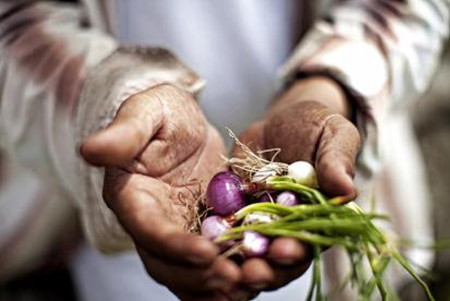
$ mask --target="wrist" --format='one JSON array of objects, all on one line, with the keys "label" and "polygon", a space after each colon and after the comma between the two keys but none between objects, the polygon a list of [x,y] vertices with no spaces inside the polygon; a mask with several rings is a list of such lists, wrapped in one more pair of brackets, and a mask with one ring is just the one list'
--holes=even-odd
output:
[{"label": "wrist", "polygon": [[315,101],[328,107],[333,112],[341,115],[348,119],[351,119],[353,113],[351,104],[347,98],[346,94],[340,85],[331,78],[324,76],[313,76],[306,78],[300,79],[296,81],[283,93],[278,97],[278,101],[274,104],[271,110],[294,103],[306,101]]}]

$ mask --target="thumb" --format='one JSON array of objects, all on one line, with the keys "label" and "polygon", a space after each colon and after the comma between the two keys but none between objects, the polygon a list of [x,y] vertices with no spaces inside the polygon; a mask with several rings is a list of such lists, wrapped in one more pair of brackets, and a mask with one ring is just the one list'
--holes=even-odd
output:
[{"label": "thumb", "polygon": [[327,193],[334,196],[349,196],[356,197],[356,189],[353,182],[355,170],[355,161],[360,148],[360,138],[359,133],[355,126],[341,115],[330,115],[326,121],[318,146],[315,165],[316,165],[318,180],[321,188]]},{"label": "thumb", "polygon": [[150,141],[163,124],[163,105],[157,95],[159,89],[164,87],[158,86],[132,96],[126,100],[119,109],[115,118],[108,127],[93,134],[82,144],[80,150],[81,154],[87,162],[97,166],[115,166],[122,165],[130,161],[140,153]]}]

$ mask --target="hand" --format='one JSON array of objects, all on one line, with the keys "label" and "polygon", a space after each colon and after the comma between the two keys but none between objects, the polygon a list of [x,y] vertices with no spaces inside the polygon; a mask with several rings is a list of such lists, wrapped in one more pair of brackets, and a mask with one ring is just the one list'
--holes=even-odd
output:
[{"label": "hand", "polygon": [[[87,139],[81,147],[81,153],[86,160],[93,165],[106,167],[103,193],[105,202],[116,215],[124,228],[134,240],[139,254],[150,276],[167,287],[180,298],[184,300],[203,300],[203,298],[224,299],[219,289],[224,290],[240,279],[240,269],[230,260],[218,256],[219,250],[216,245],[201,236],[188,233],[196,220],[195,214],[196,200],[185,186],[192,179],[202,180],[205,186],[212,176],[224,167],[220,155],[225,153],[225,147],[219,134],[207,121],[193,97],[184,91],[169,85],[161,85],[130,97],[121,106],[114,120],[107,128],[96,133]],[[191,189],[198,189],[194,184]]]},{"label": "hand", "polygon": [[[346,195],[353,199],[356,195],[353,180],[356,156],[360,147],[360,137],[357,129],[346,117],[351,116],[351,109],[343,93],[337,84],[326,78],[313,78],[298,82],[285,92],[270,109],[262,121],[257,122],[252,125],[240,136],[240,140],[254,150],[260,150],[276,148],[282,149],[276,160],[289,163],[301,160],[307,161],[315,166],[320,187],[328,194],[333,196]],[[303,274],[311,262],[311,252],[309,247],[295,240],[286,238],[278,238],[272,243],[267,259],[251,259],[243,264],[243,280],[248,286],[266,290],[277,289]],[[235,156],[242,156],[240,149],[236,146],[233,151]]]}]

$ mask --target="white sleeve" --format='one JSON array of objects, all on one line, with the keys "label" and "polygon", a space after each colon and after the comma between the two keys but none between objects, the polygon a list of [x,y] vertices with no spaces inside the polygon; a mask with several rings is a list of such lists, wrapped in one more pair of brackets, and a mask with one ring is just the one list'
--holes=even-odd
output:
[{"label": "white sleeve", "polygon": [[197,75],[180,63],[170,52],[157,48],[121,48],[113,38],[98,30],[81,26],[81,15],[78,6],[25,0],[13,1],[0,1],[0,148],[5,150],[8,156],[13,157],[72,200],[80,211],[85,233],[90,242],[102,251],[110,252],[132,247],[131,239],[127,236],[115,218],[103,202],[101,192],[103,178],[101,170],[88,167],[77,154],[77,144],[89,134],[106,125],[114,117],[116,109],[127,96],[160,83],[171,83],[189,91],[194,92],[201,88],[203,82]]},{"label": "white sleeve", "polygon": [[427,88],[438,65],[444,42],[448,36],[450,7],[450,0],[405,0],[401,1],[387,0],[343,0],[334,2],[323,16],[319,19],[298,46],[281,70],[282,80],[288,82],[303,74],[328,74],[343,86],[356,109],[355,121],[365,141],[359,162],[368,171],[377,167],[377,124],[389,111],[403,109],[412,101],[418,98]]}]

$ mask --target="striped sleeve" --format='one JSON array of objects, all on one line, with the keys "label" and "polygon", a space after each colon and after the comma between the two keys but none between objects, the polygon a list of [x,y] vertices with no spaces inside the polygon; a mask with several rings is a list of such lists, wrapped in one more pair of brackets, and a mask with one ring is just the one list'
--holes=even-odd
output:
[{"label": "striped sleeve", "polygon": [[[90,134],[108,124],[123,100],[128,96],[157,84],[171,83],[194,93],[200,89],[203,82],[196,74],[179,62],[175,56],[163,49],[147,47],[121,48],[114,39],[101,31],[85,25],[78,6],[28,0],[0,0],[0,149],[4,149],[6,156],[14,159],[64,196],[61,202],[72,201],[79,211],[85,235],[91,244],[102,251],[113,252],[133,247],[132,241],[103,202],[101,192],[104,171],[88,167],[77,154],[77,145]],[[14,199],[2,198],[4,208],[15,208]],[[46,215],[49,224],[53,220]],[[25,217],[22,224],[28,224]]]},{"label": "striped sleeve", "polygon": [[34,1],[0,1],[0,148],[2,152],[0,199],[0,281],[11,278],[43,264],[50,252],[60,247],[60,237],[69,236],[69,228],[73,225],[74,205],[77,197],[83,196],[83,186],[79,184],[75,139],[74,119],[87,72],[117,49],[116,41],[101,32],[83,27],[78,7],[71,5],[59,5]]},{"label": "striped sleeve", "polygon": [[80,27],[81,16],[78,10],[71,6],[58,6],[32,1],[0,1],[0,145],[9,155],[13,155],[31,169],[66,191],[74,191],[75,157],[73,118],[84,81],[88,71],[115,50],[117,46],[114,40],[100,32],[90,29]]},{"label": "striped sleeve", "polygon": [[356,123],[366,142],[363,149],[360,162],[364,170],[369,171],[377,168],[377,123],[388,112],[403,108],[425,91],[437,66],[445,39],[448,35],[450,2],[447,0],[335,0],[330,8],[316,23],[299,45],[281,70],[281,75],[285,81],[294,80],[299,74],[324,73],[330,75],[346,89],[357,110]]}]

